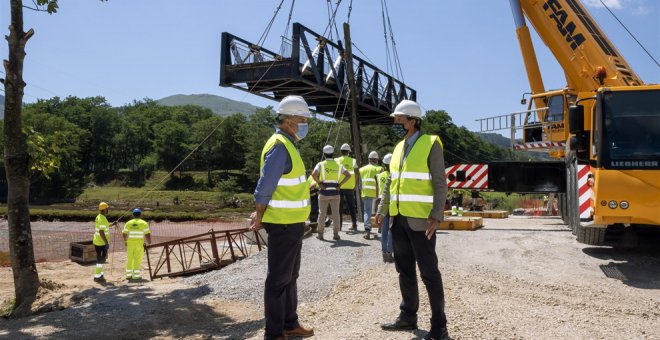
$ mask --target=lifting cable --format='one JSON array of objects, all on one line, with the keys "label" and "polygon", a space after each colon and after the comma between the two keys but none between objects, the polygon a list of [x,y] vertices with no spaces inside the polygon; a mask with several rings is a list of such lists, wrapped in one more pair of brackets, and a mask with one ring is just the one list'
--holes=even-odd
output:
[{"label": "lifting cable", "polygon": [[257,43],[258,46],[260,46],[264,43],[271,28],[281,8],[284,1],[285,0],[281,0],[275,11],[273,16],[259,39]]},{"label": "lifting cable", "polygon": [[377,65],[361,50],[354,42],[352,42],[352,46],[355,47],[362,56],[373,65]]},{"label": "lifting cable", "polygon": [[280,55],[284,57],[285,50],[284,45],[285,47],[285,42],[288,36],[289,29],[292,17],[292,15],[295,3],[295,0],[292,0],[291,6],[289,12],[288,19],[286,24],[284,33],[281,38],[282,38],[282,41],[280,51]]},{"label": "lifting cable", "polygon": [[350,25],[350,21],[353,4],[353,0],[350,0],[349,6],[348,8],[347,21]]},{"label": "lifting cable", "polygon": [[604,0],[599,0],[600,2],[611,14],[619,23],[626,31],[637,43],[646,53],[655,63],[660,69],[660,64],[643,45],[633,34],[622,22],[614,13],[603,1]]},{"label": "lifting cable", "polygon": [[[328,33],[328,37],[327,38],[332,41],[333,39],[333,33],[332,28],[334,27],[337,39],[341,38],[340,37],[335,20],[334,21],[333,13],[335,13],[338,8],[336,10],[333,6],[331,0],[326,0],[326,4],[328,17],[328,22],[330,26],[330,29]],[[337,7],[339,4],[338,2]]]},{"label": "lifting cable", "polygon": [[[328,24],[325,29],[323,34],[324,38],[328,32],[328,39],[332,40],[332,28],[334,25],[335,32],[338,40],[340,36],[337,28],[336,19],[336,15],[342,0],[337,0],[336,7],[333,8],[331,0],[327,0],[326,2],[328,13]],[[341,121],[338,122],[338,118],[334,117],[328,129],[328,133],[325,141],[325,145],[328,145],[333,128],[336,122],[337,124],[337,134],[334,145],[336,146],[340,129],[341,129]],[[342,96],[346,88],[347,80],[342,84],[340,89],[339,96],[335,109],[335,115],[338,111],[339,107],[341,103]],[[346,107],[348,103],[348,100],[345,100],[343,112],[345,112]],[[337,79],[339,75],[338,74],[337,70],[335,70],[335,78]],[[345,64],[345,60],[342,60],[341,63]],[[323,160],[323,155],[321,155],[320,159]],[[349,16],[350,14],[350,8],[349,10]]]},{"label": "lifting cable", "polygon": [[383,29],[383,35],[385,43],[386,67],[386,72],[389,74],[391,71],[391,64],[392,64],[390,52],[389,48],[389,44],[387,34],[387,28],[385,16],[385,9],[384,0],[380,0],[381,4],[381,13]]},{"label": "lifting cable", "polygon": [[325,36],[329,29],[331,32],[332,23],[335,22],[335,18],[338,10],[342,0],[337,0],[336,5],[336,6],[328,23],[328,24],[324,30],[322,36],[326,37]]},{"label": "lifting cable", "polygon": [[[387,26],[389,29],[390,34],[390,38],[392,45],[392,53],[394,56],[394,66],[396,73],[397,78],[400,78],[402,83],[406,83],[403,77],[403,70],[401,67],[401,62],[399,59],[399,53],[396,48],[396,42],[394,39],[394,31],[392,28],[392,22],[390,19],[390,12],[387,6],[387,0],[381,0],[381,7],[382,7],[381,11],[384,11],[383,16],[385,18],[387,18]],[[385,26],[385,21],[383,18],[383,26]],[[387,45],[387,41],[385,44]],[[389,53],[388,56],[389,59]]]},{"label": "lifting cable", "polygon": [[402,70],[394,36],[392,27],[388,8],[386,0],[383,0],[384,5],[388,24],[391,41],[394,58],[394,62],[397,70],[397,78],[400,78],[401,82],[405,83],[403,76],[403,70]]}]

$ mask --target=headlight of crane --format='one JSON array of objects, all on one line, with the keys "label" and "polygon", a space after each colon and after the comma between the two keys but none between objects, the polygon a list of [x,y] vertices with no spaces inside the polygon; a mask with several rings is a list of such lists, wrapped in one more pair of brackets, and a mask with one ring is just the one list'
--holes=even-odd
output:
[{"label": "headlight of crane", "polygon": [[609,201],[608,205],[610,209],[616,209],[618,205],[618,203],[614,200],[610,200],[612,201]]}]

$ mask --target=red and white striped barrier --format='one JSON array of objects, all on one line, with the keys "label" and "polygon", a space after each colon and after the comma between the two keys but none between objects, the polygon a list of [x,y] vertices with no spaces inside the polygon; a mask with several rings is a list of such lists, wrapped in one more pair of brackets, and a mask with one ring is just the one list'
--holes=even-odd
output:
[{"label": "red and white striped barrier", "polygon": [[514,145],[514,149],[516,150],[537,149],[542,149],[554,147],[565,147],[566,143],[564,142],[529,142],[531,143],[519,144]]},{"label": "red and white striped barrier", "polygon": [[[449,188],[479,189],[484,190],[488,190],[488,165],[484,164],[458,164],[446,168],[445,173],[446,171],[447,184]],[[459,179],[464,179],[464,181],[459,181]]]},{"label": "red and white striped barrier", "polygon": [[577,165],[578,175],[578,183],[579,209],[580,219],[591,219],[593,211],[592,204],[594,197],[594,193],[592,188],[589,184],[589,175],[593,176],[590,170],[590,165]]}]

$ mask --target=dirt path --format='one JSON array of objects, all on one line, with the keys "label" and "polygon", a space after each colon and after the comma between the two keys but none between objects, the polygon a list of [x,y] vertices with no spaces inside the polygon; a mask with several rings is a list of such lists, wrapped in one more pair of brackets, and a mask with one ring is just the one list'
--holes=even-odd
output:
[{"label": "dirt path", "polygon": [[[488,220],[484,229],[472,232],[438,232],[438,251],[444,283],[450,335],[456,339],[506,338],[511,339],[600,339],[605,338],[638,339],[660,339],[660,250],[656,249],[625,251],[580,245],[557,219],[510,218],[505,220]],[[262,306],[248,301],[224,299],[217,290],[211,290],[207,284],[189,285],[180,280],[167,280],[129,284],[118,280],[105,286],[95,285],[89,278],[92,268],[64,262],[40,264],[40,276],[53,282],[54,290],[46,293],[39,305],[52,309],[65,308],[19,320],[0,320],[0,337],[19,338],[121,337],[125,338],[170,337],[237,339],[263,337]],[[357,271],[349,277],[342,277],[323,298],[300,300],[299,313],[302,322],[315,328],[318,339],[411,339],[422,337],[428,329],[430,316],[425,290],[420,282],[421,303],[419,314],[420,331],[391,333],[381,331],[379,324],[396,318],[400,298],[395,270],[392,265],[378,263]],[[11,292],[11,275],[7,268],[0,268],[0,301]],[[265,263],[246,261],[232,265],[256,273],[265,270]],[[306,260],[304,253],[303,266],[331,266],[333,258]],[[260,282],[238,282],[234,284],[260,293],[263,288]],[[365,243],[359,235],[342,234],[342,240]],[[365,241],[375,255],[379,255],[379,242]],[[304,242],[320,242],[312,237]],[[93,326],[102,319],[102,326]]]}]

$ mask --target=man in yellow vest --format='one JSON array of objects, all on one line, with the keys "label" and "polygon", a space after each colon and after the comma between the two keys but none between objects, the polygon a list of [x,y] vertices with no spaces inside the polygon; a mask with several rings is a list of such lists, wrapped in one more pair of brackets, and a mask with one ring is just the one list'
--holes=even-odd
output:
[{"label": "man in yellow vest", "polygon": [[[340,162],[340,163],[352,176],[344,184],[340,186],[340,218],[343,224],[343,216],[344,206],[347,206],[349,212],[351,217],[352,225],[349,230],[357,230],[357,210],[355,192],[356,183],[357,179],[355,175],[358,169],[356,160],[349,156],[351,151],[349,144],[345,143],[340,148],[342,155],[336,159]],[[344,180],[343,176],[340,180]]]},{"label": "man in yellow vest", "polygon": [[379,157],[377,151],[371,151],[369,155],[368,154],[369,163],[359,169],[360,179],[360,191],[363,204],[364,220],[364,228],[366,233],[364,236],[365,239],[370,239],[371,229],[371,216],[373,209],[371,208],[379,190],[377,177],[380,172],[382,172],[382,167],[377,165]]},{"label": "man in yellow vest", "polygon": [[437,135],[423,134],[419,131],[421,127],[422,110],[416,102],[404,99],[395,109],[391,116],[394,118],[393,131],[403,140],[395,147],[390,165],[390,179],[386,184],[376,218],[376,224],[380,225],[385,215],[389,212],[393,220],[391,228],[395,266],[399,276],[399,284],[402,297],[399,316],[395,321],[381,326],[385,330],[409,330],[417,328],[417,314],[419,306],[419,297],[415,263],[419,268],[420,274],[428,293],[431,310],[431,329],[424,339],[448,339],[447,322],[444,310],[444,291],[436,251],[436,230],[438,223],[442,221],[447,190],[444,165],[442,142]]},{"label": "man in yellow vest", "polygon": [[122,231],[122,235],[126,244],[127,253],[126,272],[126,280],[141,280],[141,265],[144,252],[145,238],[147,244],[151,243],[151,232],[148,223],[141,218],[142,211],[138,208],[134,208],[132,212],[133,218],[126,223]]},{"label": "man in yellow vest", "polygon": [[[339,216],[340,214],[340,204],[339,187],[351,178],[350,174],[334,157],[334,146],[327,145],[323,148],[324,160],[316,165],[312,173],[313,178],[320,188],[319,195],[319,205],[317,231],[318,232],[317,239],[323,240],[325,222],[328,206],[330,206],[332,217],[334,240],[340,240],[339,232],[341,220]],[[340,175],[343,179],[340,183]]]},{"label": "man in yellow vest", "polygon": [[[103,266],[107,258],[107,253],[109,248],[110,238],[109,229],[110,225],[106,217],[109,211],[109,205],[105,202],[101,202],[98,207],[99,213],[95,219],[95,230],[93,238],[93,242],[97,255],[97,259],[94,276],[94,281],[104,281],[104,275]],[[115,221],[112,226],[116,225]]]},{"label": "man in yellow vest", "polygon": [[[389,263],[393,263],[394,261],[392,246],[392,239],[390,229],[390,214],[385,214],[380,227],[381,229],[381,246],[383,257],[383,262]],[[384,156],[382,161],[384,170],[378,175],[379,191],[376,206],[378,206],[386,186],[387,181],[390,180],[390,176],[389,165],[393,155],[389,153]]]},{"label": "man in yellow vest", "polygon": [[309,107],[301,96],[286,96],[280,103],[277,110],[279,127],[266,143],[261,153],[260,168],[260,176],[254,193],[256,210],[251,216],[252,221],[250,230],[258,230],[264,228],[268,234],[268,265],[264,296],[265,328],[265,339],[283,339],[297,337],[307,337],[315,335],[313,329],[304,327],[299,322],[297,312],[297,279],[299,275],[304,224],[310,213],[310,204],[309,185],[305,176],[305,167],[297,147],[296,143],[307,135],[308,127]]}]

